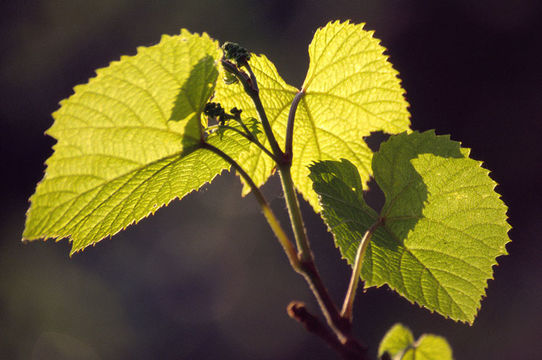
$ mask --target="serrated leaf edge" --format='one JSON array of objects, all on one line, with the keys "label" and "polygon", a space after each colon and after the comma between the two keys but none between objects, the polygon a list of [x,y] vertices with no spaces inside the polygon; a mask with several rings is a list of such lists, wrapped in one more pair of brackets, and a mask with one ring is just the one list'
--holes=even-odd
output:
[{"label": "serrated leaf edge", "polygon": [[[198,33],[193,33],[183,27],[178,35],[172,35],[164,34],[160,37],[160,41],[155,44],[148,46],[137,46],[135,55],[121,55],[119,59],[111,61],[108,65],[94,70],[95,75],[88,79],[86,83],[78,84],[73,87],[72,93],[58,103],[59,107],[51,114],[54,120],[55,115],[68,100],[87,86],[101,77],[103,73],[113,66],[125,61],[132,59],[146,51],[150,48],[159,45],[172,38],[179,37],[181,41],[186,41],[187,36],[196,37],[210,41],[219,47],[219,42],[209,36],[206,32]],[[190,191],[180,197],[176,196],[163,205],[154,204],[155,209],[152,210],[138,220],[134,220],[129,223],[114,233],[104,237],[92,243],[79,248],[70,250],[70,257],[77,252],[82,251],[90,245],[94,246],[99,242],[105,239],[110,238],[134,224],[154,214],[157,210],[163,206],[168,206],[174,200],[183,198],[191,193],[200,189],[204,186],[211,182],[225,171],[229,171],[232,166],[229,165],[218,173],[210,180],[202,184],[197,188]],[[188,154],[199,149],[199,146],[192,150],[186,149],[155,160],[140,167],[133,169],[114,178],[109,180],[109,182],[143,169],[154,163],[179,156],[179,159]],[[22,242],[42,239],[44,242],[50,239],[57,242],[67,238],[69,243],[73,244],[73,240],[72,235],[66,236],[61,235],[39,236],[24,236],[23,230]],[[48,178],[48,170],[52,155],[46,159],[45,163],[44,175],[41,180],[37,183],[36,187]],[[44,133],[57,141],[52,147],[53,155],[56,151],[59,139],[49,133],[55,124],[53,123]],[[103,185],[104,184],[85,190],[84,194]],[[35,194],[35,191],[29,198],[27,202],[31,204],[32,199]],[[27,219],[29,214],[31,207],[29,207],[25,214]],[[215,65],[218,60],[215,59]]]},{"label": "serrated leaf edge", "polygon": [[[508,242],[504,244],[501,254],[496,256],[495,261],[491,268],[492,268],[491,277],[486,280],[483,294],[479,300],[474,317],[470,321],[468,320],[455,319],[450,316],[442,314],[425,306],[407,298],[399,294],[396,290],[386,283],[379,285],[373,285],[367,286],[362,278],[364,289],[374,288],[378,289],[387,287],[390,290],[395,292],[403,299],[407,301],[411,304],[415,305],[419,308],[428,310],[431,314],[436,313],[445,318],[472,326],[481,308],[482,302],[487,296],[487,290],[489,286],[489,281],[494,280],[494,269],[499,266],[498,258],[508,255],[506,247],[511,241],[510,237],[508,237]],[[499,199],[504,203],[502,200],[502,195],[494,189],[499,185],[491,176],[491,171],[483,166],[483,162],[469,157],[472,148],[462,147],[462,142],[453,140],[449,134],[437,135],[434,129],[430,129],[419,134],[431,133],[436,137],[442,137],[448,140],[458,143],[459,148],[464,151],[464,157],[475,160],[479,167],[486,171],[486,176],[488,176],[494,184],[493,189],[494,192],[499,195]],[[329,226],[326,221],[324,221],[327,230],[333,237],[335,248],[338,249],[342,260],[344,260],[350,267],[352,265],[347,257],[343,255],[331,228]],[[507,228],[507,235],[512,228],[509,223],[508,210],[507,206],[505,225]],[[318,200],[321,208],[323,208],[321,196],[318,193]],[[400,136],[411,132],[401,132],[403,133],[392,135],[393,136]],[[380,226],[391,234],[385,224]],[[363,189],[364,192],[371,190],[369,189]],[[370,175],[373,180],[375,175]],[[383,146],[387,141],[382,144]]]}]

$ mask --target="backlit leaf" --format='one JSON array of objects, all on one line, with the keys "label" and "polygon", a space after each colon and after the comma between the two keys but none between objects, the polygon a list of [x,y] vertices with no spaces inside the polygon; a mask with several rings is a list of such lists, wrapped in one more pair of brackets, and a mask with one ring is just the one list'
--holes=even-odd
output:
[{"label": "backlit leaf", "polygon": [[414,343],[414,338],[412,332],[406,327],[399,323],[390,328],[381,341],[379,347],[378,352],[378,356],[380,357],[387,352],[390,356],[394,356],[403,352]]},{"label": "backlit leaf", "polygon": [[[69,237],[72,241],[72,253],[114,234],[154,212],[174,199],[182,197],[210,181],[223,170],[230,167],[222,159],[206,150],[198,148],[202,133],[201,111],[213,91],[218,73],[216,61],[221,54],[217,44],[206,35],[191,34],[184,29],[180,35],[163,37],[159,44],[146,48],[139,48],[136,56],[125,56],[108,67],[97,71],[97,76],[84,85],[75,86],[74,95],[61,102],[61,108],[53,114],[55,121],[47,133],[59,141],[54,147],[54,153],[47,161],[46,173],[32,197],[23,236],[25,240],[44,238],[59,239]],[[236,158],[247,145],[247,141],[230,131],[220,138],[216,134],[210,135],[208,141]]]},{"label": "backlit leaf", "polygon": [[415,133],[408,135],[404,133],[390,138],[374,156],[372,165],[376,181],[384,193],[386,200],[380,216],[366,205],[363,198],[359,175],[355,173],[354,165],[345,160],[341,162],[320,162],[311,167],[314,189],[320,196],[324,217],[344,257],[352,264],[359,241],[367,229],[381,217],[384,222],[375,232],[365,254],[361,276],[367,286],[381,286],[386,284],[409,300],[453,319],[472,323],[479,308],[498,256],[506,254],[505,244],[509,241],[506,207],[494,189],[496,185],[478,161],[468,158],[469,151],[445,136],[436,136],[433,132]]},{"label": "backlit leaf", "polygon": [[424,334],[415,342],[411,330],[401,324],[396,324],[386,333],[379,346],[378,355],[380,358],[386,353],[394,360],[453,360],[452,351],[446,339],[440,336],[429,334]]},{"label": "backlit leaf", "polygon": [[[363,24],[358,25],[347,22],[334,22],[318,29],[309,47],[310,63],[308,73],[302,88],[305,93],[297,110],[294,131],[292,177],[297,188],[315,209],[320,210],[308,176],[308,167],[313,161],[345,158],[351,161],[359,170],[364,184],[371,174],[372,153],[363,138],[376,131],[395,133],[407,130],[410,124],[406,101],[397,74],[383,53],[385,50],[371,32],[363,30]],[[258,80],[260,95],[278,142],[283,147],[289,109],[294,96],[299,90],[286,84],[278,74],[272,63],[263,56],[252,56],[250,63]],[[239,107],[255,118],[257,114],[251,100],[244,92],[241,84],[226,85],[222,82],[217,86],[216,98],[227,107]],[[255,145],[244,157],[243,164],[258,186],[263,184],[272,173],[273,163]]]}]

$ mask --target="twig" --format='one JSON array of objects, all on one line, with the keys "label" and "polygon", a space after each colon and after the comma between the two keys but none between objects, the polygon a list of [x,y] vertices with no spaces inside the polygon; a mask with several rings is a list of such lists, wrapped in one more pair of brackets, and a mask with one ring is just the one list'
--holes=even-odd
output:
[{"label": "twig", "polygon": [[284,158],[284,154],[277,142],[262,104],[257,86],[252,86],[252,81],[250,76],[243,72],[233,63],[227,60],[223,59],[222,64],[225,70],[231,73],[237,77],[243,85],[245,92],[250,96],[254,103],[264,130],[266,136],[270,144],[273,154],[279,159]]},{"label": "twig", "polygon": [[366,359],[366,348],[354,341],[341,342],[333,332],[327,327],[315,316],[308,311],[304,303],[296,301],[293,301],[288,305],[287,310],[288,315],[303,325],[307,331],[319,337],[338,353],[340,354],[343,359],[350,360],[361,360]]},{"label": "twig", "polygon": [[[270,144],[272,152],[279,161],[276,162],[279,172],[292,227],[294,233],[298,251],[296,261],[292,261],[290,252],[288,256],[295,270],[304,276],[317,300],[321,310],[325,317],[328,325],[328,329],[315,317],[309,314],[305,307],[297,303],[289,307],[289,315],[304,324],[307,329],[321,337],[346,360],[366,360],[365,347],[353,338],[351,334],[351,321],[342,317],[324,285],[315,265],[313,256],[305,229],[291,173],[292,161],[292,150],[293,132],[296,109],[304,94],[303,89],[295,96],[291,107],[288,119],[285,152],[280,149],[272,130],[259,95],[259,91],[254,74],[248,63],[241,64],[249,71],[249,75],[242,71],[234,63],[222,58],[222,64],[225,70],[235,75],[242,83],[245,91],[252,99],[262,123],[265,134]],[[254,185],[249,184],[254,189],[258,188]],[[287,252],[292,249],[284,247]],[[292,244],[288,241],[288,247]]]},{"label": "twig", "polygon": [[294,245],[291,242],[278,221],[267,201],[258,187],[251,178],[237,162],[221,150],[210,144],[204,141],[199,144],[201,148],[208,150],[219,156],[231,165],[243,178],[250,187],[252,192],[259,204],[265,217],[277,238],[285,251],[291,265],[296,272],[301,272],[301,268]]}]

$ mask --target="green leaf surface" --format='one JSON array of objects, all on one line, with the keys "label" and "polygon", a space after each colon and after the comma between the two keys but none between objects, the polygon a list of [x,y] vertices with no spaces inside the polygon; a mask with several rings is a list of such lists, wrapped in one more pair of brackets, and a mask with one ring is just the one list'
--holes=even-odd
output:
[{"label": "green leaf surface", "polygon": [[[308,176],[308,166],[315,161],[328,159],[335,160],[346,158],[356,165],[365,184],[372,173],[370,168],[372,153],[363,138],[375,131],[398,133],[408,129],[410,122],[403,90],[395,70],[383,54],[385,50],[373,36],[373,32],[363,30],[364,23],[358,25],[347,22],[333,22],[317,30],[309,47],[310,63],[308,73],[302,88],[305,93],[297,110],[294,131],[292,177],[297,188],[315,209],[319,211],[319,205]],[[250,62],[258,81],[262,101],[279,144],[284,144],[288,114],[291,103],[298,90],[284,82],[271,62],[263,56],[252,56]],[[252,116],[257,116],[254,106],[240,84],[226,85],[222,82],[216,88],[216,99],[227,107],[239,107]],[[272,173],[273,163],[255,145],[245,156],[243,164],[258,186],[263,184]]]},{"label": "green leaf surface", "polygon": [[[212,93],[218,73],[216,61],[220,55],[218,44],[205,34],[201,36],[182,30],[180,35],[163,37],[158,45],[139,48],[136,56],[125,56],[108,67],[97,71],[97,76],[84,85],[75,86],[74,95],[61,102],[61,108],[53,114],[55,121],[47,133],[59,141],[54,147],[54,153],[47,161],[46,173],[31,199],[23,239],[28,240],[43,238],[71,238],[73,253],[112,235],[152,213],[175,198],[181,198],[211,180],[229,165],[217,156],[198,147],[202,134],[201,111]],[[208,141],[236,158],[248,142],[231,131],[220,139],[216,134],[209,136]]]},{"label": "green leaf surface", "polygon": [[384,223],[376,229],[365,255],[361,276],[367,286],[381,286],[386,284],[409,300],[452,319],[472,323],[480,306],[488,280],[492,278],[496,257],[506,254],[505,244],[509,241],[506,207],[494,189],[496,185],[478,161],[468,158],[469,151],[445,136],[436,136],[433,132],[415,133],[392,136],[374,156],[372,165],[376,182],[385,194],[386,200],[379,216],[365,204],[360,186],[361,181],[349,161],[317,163],[311,167],[314,189],[320,196],[325,221],[332,232],[343,256],[352,264],[361,238],[367,229],[381,217]]},{"label": "green leaf surface", "polygon": [[387,352],[391,357],[403,352],[414,343],[414,338],[412,332],[406,327],[398,323],[393,326],[385,335],[381,341],[378,351],[379,358]]},{"label": "green leaf surface", "polygon": [[395,324],[386,334],[379,345],[378,356],[381,357],[387,352],[393,360],[453,360],[452,350],[445,338],[430,334],[424,334],[415,342],[411,330],[401,324]]}]

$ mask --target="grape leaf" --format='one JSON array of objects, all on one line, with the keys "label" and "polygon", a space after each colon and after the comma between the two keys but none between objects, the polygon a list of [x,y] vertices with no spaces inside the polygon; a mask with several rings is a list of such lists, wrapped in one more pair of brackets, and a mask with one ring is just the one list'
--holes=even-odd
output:
[{"label": "grape leaf", "polygon": [[358,244],[365,231],[380,218],[382,223],[374,233],[365,255],[361,275],[367,286],[381,286],[386,284],[407,299],[452,319],[473,323],[497,257],[506,254],[505,244],[509,241],[506,207],[494,189],[496,185],[478,161],[468,158],[469,151],[445,136],[437,136],[430,131],[423,133],[402,134],[391,137],[374,156],[372,165],[376,182],[385,194],[386,200],[379,216],[364,203],[360,178],[354,166],[346,160],[339,162],[321,162],[311,166],[311,177],[323,207],[323,216],[343,256],[352,264],[354,260]]},{"label": "grape leaf", "polygon": [[[317,160],[346,158],[355,164],[361,174],[363,182],[367,182],[371,174],[370,168],[372,152],[362,138],[377,130],[395,134],[409,129],[409,114],[397,74],[383,54],[385,50],[373,36],[373,32],[363,30],[364,24],[357,25],[346,22],[332,22],[317,31],[309,47],[310,63],[308,73],[302,88],[304,95],[297,110],[294,131],[292,175],[296,187],[318,212],[319,205],[308,178],[308,165]],[[284,142],[289,107],[298,90],[284,82],[271,62],[263,56],[252,56],[250,62],[258,81],[262,101],[279,144]],[[216,99],[227,107],[239,107],[256,118],[257,114],[251,100],[244,92],[241,84],[229,85],[218,83],[216,91]],[[263,184],[272,173],[273,163],[254,145],[250,152],[244,155],[243,164],[258,186]],[[244,193],[250,190],[245,186]]]},{"label": "grape leaf", "polygon": [[379,346],[378,355],[380,359],[386,353],[394,360],[453,360],[452,350],[445,338],[430,334],[424,334],[415,342],[411,330],[401,324],[395,324],[385,335]]},{"label": "grape leaf", "polygon": [[406,348],[410,347],[414,342],[414,338],[412,332],[406,327],[401,324],[397,323],[389,329],[381,341],[379,346],[378,353],[379,357],[383,356],[386,351],[390,356],[394,356],[398,354],[403,352]]},{"label": "grape leaf", "polygon": [[[46,173],[32,197],[23,235],[24,240],[71,237],[73,253],[112,235],[152,213],[175,198],[180,198],[210,181],[229,165],[216,155],[198,147],[202,134],[201,113],[214,88],[218,72],[215,62],[220,55],[219,45],[205,34],[199,35],[183,30],[176,36],[163,36],[159,44],[147,48],[141,47],[135,56],[126,56],[97,71],[97,76],[84,85],[76,86],[72,96],[62,101],[60,109],[53,114],[55,121],[47,133],[58,140],[53,154],[47,161]],[[230,131],[220,136],[213,134],[206,140],[236,158],[247,145],[247,140]]]}]

